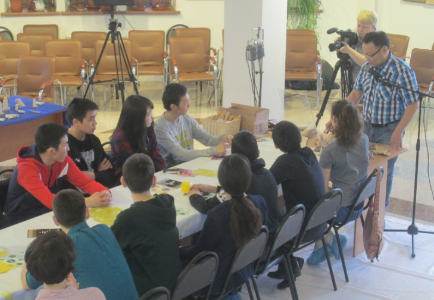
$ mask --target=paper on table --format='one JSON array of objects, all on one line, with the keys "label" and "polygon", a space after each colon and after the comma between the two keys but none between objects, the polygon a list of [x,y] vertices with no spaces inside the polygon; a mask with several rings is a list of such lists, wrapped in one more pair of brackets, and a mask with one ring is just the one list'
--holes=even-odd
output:
[{"label": "paper on table", "polygon": [[18,268],[19,267],[15,265],[11,265],[6,263],[1,260],[0,261],[0,274],[8,272],[10,270]]},{"label": "paper on table", "polygon": [[217,171],[215,170],[201,169],[197,169],[197,170],[193,172],[193,174],[198,175],[200,175],[210,177],[217,177]]},{"label": "paper on table", "polygon": [[114,222],[117,216],[123,209],[119,207],[111,207],[107,206],[109,207],[97,208],[91,208],[90,211],[90,217],[91,217],[96,221],[109,226],[113,225]]}]

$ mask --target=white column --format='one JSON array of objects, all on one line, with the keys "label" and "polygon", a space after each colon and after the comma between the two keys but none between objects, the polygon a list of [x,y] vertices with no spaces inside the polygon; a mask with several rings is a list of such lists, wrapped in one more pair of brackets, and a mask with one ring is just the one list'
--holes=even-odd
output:
[{"label": "white column", "polygon": [[[254,101],[251,82],[245,56],[247,42],[252,38],[252,28],[263,27],[265,32],[264,37],[264,43],[265,55],[263,59],[262,106],[270,109],[270,118],[283,119],[284,111],[283,101],[286,35],[286,15],[287,4],[286,0],[276,0],[272,1],[262,0],[226,0],[225,5],[225,16],[224,26],[225,30],[224,51],[224,86],[223,105],[227,107],[234,103],[253,105]],[[259,75],[256,75],[256,82],[259,90]]]}]

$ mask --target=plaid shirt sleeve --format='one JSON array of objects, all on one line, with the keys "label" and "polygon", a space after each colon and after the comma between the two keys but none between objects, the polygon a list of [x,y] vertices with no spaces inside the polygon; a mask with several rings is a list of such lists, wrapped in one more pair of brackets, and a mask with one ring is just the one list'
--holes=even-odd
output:
[{"label": "plaid shirt sleeve", "polygon": [[361,67],[360,72],[359,72],[357,77],[354,82],[353,89],[359,91],[363,91],[362,81],[364,73],[364,68],[367,64],[367,62],[365,62]]},{"label": "plaid shirt sleeve", "polygon": [[130,156],[134,154],[134,152],[130,144],[126,139],[125,135],[123,131],[118,131],[116,135],[112,138],[111,144],[111,148],[113,159],[113,164],[115,168],[115,172],[116,176],[120,175],[122,172],[122,167],[125,162]]},{"label": "plaid shirt sleeve", "polygon": [[[398,83],[407,88],[414,90],[418,90],[417,82],[415,74],[413,70],[405,63],[401,65],[402,69],[400,73],[399,81]],[[411,92],[404,89],[400,89],[401,98],[404,99],[406,106],[413,103],[418,101],[418,98],[416,93]]]},{"label": "plaid shirt sleeve", "polygon": [[157,141],[153,126],[149,128],[148,129],[149,146],[148,153],[149,155],[153,161],[154,162],[155,172],[157,172],[167,168],[167,167],[158,149]]}]

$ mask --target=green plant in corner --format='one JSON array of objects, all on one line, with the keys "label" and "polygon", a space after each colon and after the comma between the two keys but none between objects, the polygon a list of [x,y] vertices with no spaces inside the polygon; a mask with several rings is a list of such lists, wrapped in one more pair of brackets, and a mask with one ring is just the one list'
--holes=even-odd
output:
[{"label": "green plant in corner", "polygon": [[317,27],[317,22],[318,14],[317,10],[319,10],[322,6],[321,0],[288,0],[287,4],[287,17],[288,15],[287,24],[287,29],[304,29],[315,30]]}]

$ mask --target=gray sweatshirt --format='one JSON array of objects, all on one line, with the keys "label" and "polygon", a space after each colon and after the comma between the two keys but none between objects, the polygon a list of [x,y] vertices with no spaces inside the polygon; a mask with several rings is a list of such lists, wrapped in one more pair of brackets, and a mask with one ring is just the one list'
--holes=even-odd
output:
[{"label": "gray sweatshirt", "polygon": [[[217,155],[216,146],[221,143],[225,134],[218,136],[213,136],[206,132],[197,122],[194,118],[189,115],[181,115],[176,123],[167,119],[163,113],[155,122],[155,132],[157,139],[160,153],[164,159],[166,164],[169,168],[175,165],[192,160],[199,157]],[[209,148],[201,150],[194,150],[193,138],[207,146],[213,146]]]}]

